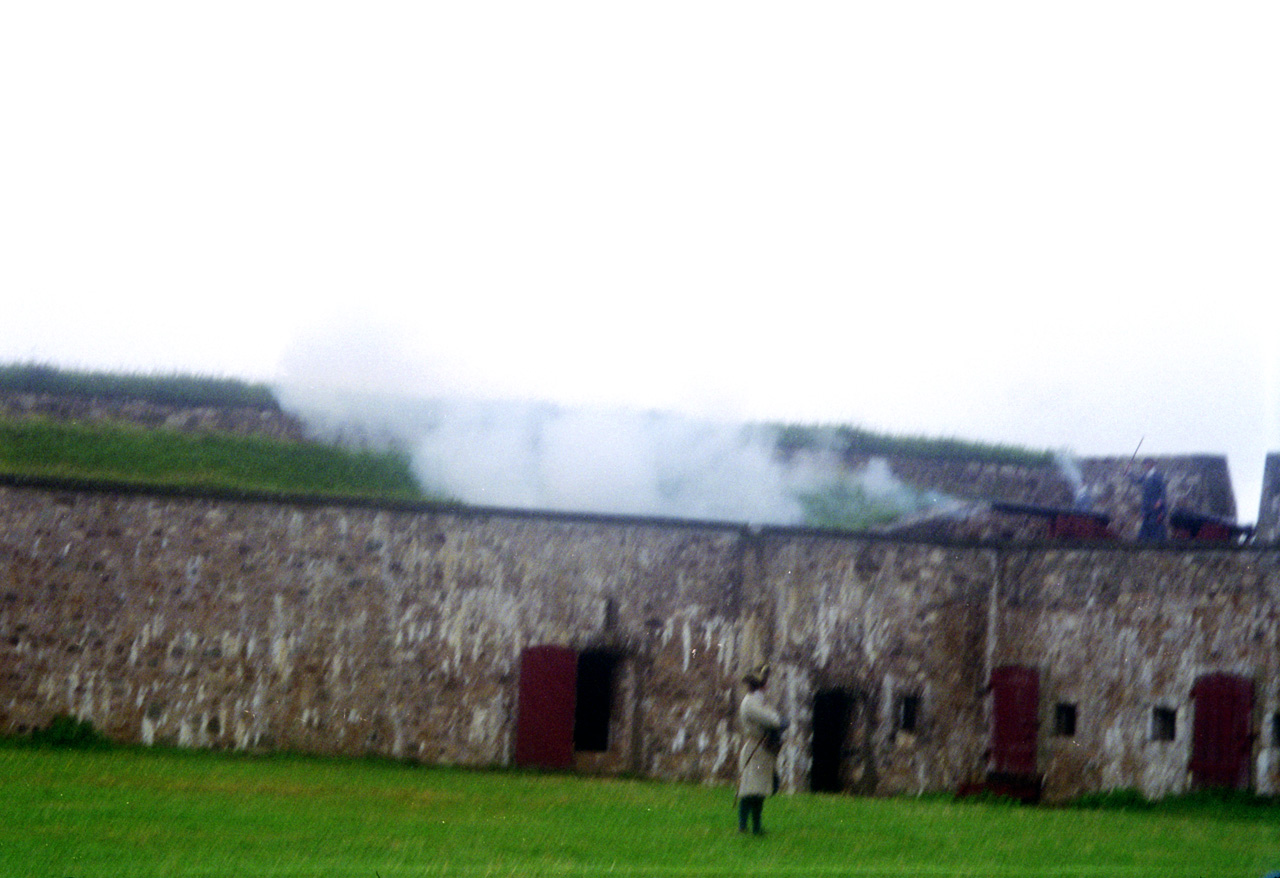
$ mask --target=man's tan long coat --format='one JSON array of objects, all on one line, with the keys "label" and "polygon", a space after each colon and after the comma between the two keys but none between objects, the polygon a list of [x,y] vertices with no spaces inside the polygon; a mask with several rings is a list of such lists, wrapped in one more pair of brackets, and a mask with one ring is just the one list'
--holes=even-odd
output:
[{"label": "man's tan long coat", "polygon": [[773,778],[776,767],[776,756],[765,747],[764,738],[768,731],[782,728],[782,720],[779,714],[767,705],[762,690],[747,693],[741,702],[739,716],[743,739],[739,757],[739,778],[738,797],[755,796],[770,796],[773,792]]}]

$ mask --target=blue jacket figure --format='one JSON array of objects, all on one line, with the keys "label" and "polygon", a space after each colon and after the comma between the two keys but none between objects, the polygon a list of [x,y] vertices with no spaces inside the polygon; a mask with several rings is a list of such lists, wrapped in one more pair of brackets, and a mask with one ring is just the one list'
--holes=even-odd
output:
[{"label": "blue jacket figure", "polygon": [[1154,462],[1149,461],[1145,464],[1144,473],[1139,482],[1141,489],[1141,511],[1142,521],[1138,536],[1140,541],[1159,541],[1167,538],[1167,509],[1166,486],[1164,478],[1156,468]]}]

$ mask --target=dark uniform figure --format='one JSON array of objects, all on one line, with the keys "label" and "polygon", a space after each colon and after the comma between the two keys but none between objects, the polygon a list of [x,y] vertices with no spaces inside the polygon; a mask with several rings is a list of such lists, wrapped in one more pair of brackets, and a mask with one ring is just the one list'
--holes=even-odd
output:
[{"label": "dark uniform figure", "polygon": [[1144,474],[1140,481],[1141,493],[1141,509],[1142,521],[1138,536],[1139,541],[1159,541],[1167,538],[1167,509],[1166,486],[1164,478],[1152,462],[1148,461],[1145,466]]}]

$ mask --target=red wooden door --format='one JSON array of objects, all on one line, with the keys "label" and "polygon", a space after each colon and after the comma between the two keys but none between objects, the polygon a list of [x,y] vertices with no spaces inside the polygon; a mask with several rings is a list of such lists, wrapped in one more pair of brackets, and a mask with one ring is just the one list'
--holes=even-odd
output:
[{"label": "red wooden door", "polygon": [[1236,789],[1245,789],[1249,786],[1250,762],[1252,747],[1251,721],[1253,708],[1253,680],[1226,674],[1211,674],[1199,678],[1193,688],[1194,716],[1190,769],[1192,773],[1192,786],[1197,789],[1210,787]]},{"label": "red wooden door", "polygon": [[991,679],[993,699],[993,719],[991,761],[991,772],[1029,777],[1036,775],[1039,696],[1038,685],[1038,671],[1033,668],[1018,666],[1004,666],[994,670]]},{"label": "red wooden door", "polygon": [[577,653],[569,648],[551,645],[528,647],[521,654],[516,731],[515,763],[519,766],[561,769],[572,767],[574,763],[574,727],[577,667]]}]

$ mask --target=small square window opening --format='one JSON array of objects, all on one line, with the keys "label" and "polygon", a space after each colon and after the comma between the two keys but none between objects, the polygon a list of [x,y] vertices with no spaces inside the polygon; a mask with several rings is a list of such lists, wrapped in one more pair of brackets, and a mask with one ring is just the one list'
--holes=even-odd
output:
[{"label": "small square window opening", "polygon": [[920,706],[920,696],[916,694],[907,694],[899,697],[897,704],[896,719],[897,731],[911,733],[915,733],[918,729]]},{"label": "small square window opening", "polygon": [[1068,703],[1060,703],[1055,706],[1054,723],[1054,734],[1063,737],[1074,737],[1076,733],[1077,721],[1077,705]]},{"label": "small square window opening", "polygon": [[1154,741],[1172,741],[1176,739],[1176,723],[1177,711],[1171,708],[1161,707],[1155,707],[1152,712],[1151,736]]}]

